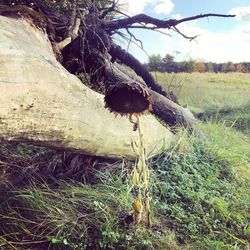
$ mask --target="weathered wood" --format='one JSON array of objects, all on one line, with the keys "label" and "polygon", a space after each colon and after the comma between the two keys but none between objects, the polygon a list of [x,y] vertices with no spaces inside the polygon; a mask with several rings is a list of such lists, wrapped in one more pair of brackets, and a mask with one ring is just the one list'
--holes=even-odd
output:
[{"label": "weathered wood", "polygon": [[[116,99],[122,96],[126,106],[129,95],[125,95],[119,88],[119,95],[116,94],[117,85],[121,86],[128,93],[126,85],[140,88],[140,83],[131,79],[126,79],[119,74],[115,75],[115,70],[111,69],[116,67],[114,63],[117,58],[123,64],[127,65],[131,69],[141,78],[146,86],[140,93],[147,93],[147,100],[151,99],[148,88],[152,90],[151,94],[154,99],[153,113],[164,123],[171,126],[172,131],[179,127],[184,127],[191,133],[203,137],[190,110],[184,108],[179,105],[177,99],[173,93],[167,93],[155,80],[143,65],[132,55],[115,44],[112,38],[113,33],[122,34],[119,30],[126,28],[132,38],[136,39],[130,31],[132,28],[140,29],[144,28],[149,30],[170,29],[178,33],[185,38],[191,40],[197,36],[188,36],[181,32],[176,26],[181,23],[207,17],[223,17],[227,18],[234,17],[234,15],[229,15],[212,13],[202,14],[180,19],[167,19],[161,20],[142,14],[129,17],[126,15],[120,18],[106,18],[108,14],[117,15],[117,1],[106,2],[103,6],[103,1],[68,1],[66,6],[56,2],[47,4],[43,1],[33,1],[29,4],[26,0],[6,1],[0,7],[0,14],[7,16],[23,18],[24,17],[37,26],[46,31],[52,43],[58,46],[53,46],[58,58],[66,69],[71,73],[76,75],[80,73],[88,74],[92,88],[106,95],[110,101],[105,103],[112,103],[117,108]],[[152,28],[142,24],[153,24]],[[151,110],[151,101],[148,106],[148,110]],[[137,106],[130,103],[129,107]],[[117,98],[113,99],[112,92]],[[133,100],[138,98],[130,98]]]},{"label": "weathered wood", "polygon": [[[35,144],[58,148],[77,150],[86,154],[102,156],[112,158],[119,158],[124,157],[135,158],[136,154],[131,147],[132,125],[127,118],[116,117],[104,108],[103,96],[93,91],[86,86],[75,76],[66,71],[55,58],[51,45],[47,36],[43,31],[39,30],[24,20],[0,16],[0,123],[0,140],[30,142]],[[143,130],[147,151],[155,154],[168,147],[174,140],[174,135],[157,121],[153,116],[149,115],[142,118]]]},{"label": "weathered wood", "polygon": [[[166,124],[168,124],[172,130],[176,130],[177,126],[182,126],[186,128],[191,135],[192,133],[201,138],[205,138],[205,136],[198,126],[196,119],[190,110],[181,106],[162,95],[156,92],[149,88],[148,87],[148,92],[151,96],[153,100],[153,108],[152,113]],[[131,75],[128,71],[124,72],[123,68],[116,64],[112,67],[107,61],[105,69],[106,71],[106,76],[110,76],[114,79],[113,83],[114,85],[117,81],[119,86],[124,82],[129,82],[133,81],[138,84],[145,85],[145,84],[139,77],[135,75]]]}]

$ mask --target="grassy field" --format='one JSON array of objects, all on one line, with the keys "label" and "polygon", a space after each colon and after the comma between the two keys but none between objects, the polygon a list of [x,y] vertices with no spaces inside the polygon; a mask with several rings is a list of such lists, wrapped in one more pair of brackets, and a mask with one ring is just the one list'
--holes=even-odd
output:
[{"label": "grassy field", "polygon": [[[201,122],[200,126],[209,134],[212,141],[216,146],[217,144],[220,150],[229,149],[229,154],[227,157],[232,158],[240,155],[242,157],[243,153],[248,159],[250,156],[250,74],[236,73],[180,73],[176,74],[160,73],[156,73],[155,77],[162,85],[167,90],[172,91],[178,96],[179,100],[182,105],[187,105]],[[248,171],[247,177],[250,178],[250,170],[248,165],[243,172]]]},{"label": "grassy field", "polygon": [[227,107],[232,108],[249,107],[250,103],[250,74],[236,73],[222,73],[218,74],[212,73],[181,73],[177,74],[157,73],[155,78],[166,88],[174,89],[176,93],[180,99],[182,104],[187,104],[191,109],[196,110],[203,111],[214,108],[219,109]]},{"label": "grassy field", "polygon": [[250,202],[250,149],[249,126],[250,74],[156,74],[157,79],[165,87],[177,94],[182,104],[187,104],[199,119],[200,127],[207,135],[207,141],[187,136],[185,131],[180,130],[178,143],[172,149],[148,161],[151,176],[150,187],[152,199],[151,205],[153,217],[153,225],[151,229],[146,229],[143,223],[135,229],[131,220],[131,212],[134,199],[132,190],[131,175],[133,163],[127,161],[107,162],[102,159],[78,155],[67,152],[58,152],[44,148],[23,144],[0,144],[0,188],[6,192],[0,192],[0,249],[28,250],[56,250],[91,249],[142,250],[249,250],[250,234],[249,216]]},{"label": "grassy field", "polygon": [[154,75],[158,81],[167,89],[174,92],[178,97],[182,105],[187,105],[194,113],[198,118],[202,118],[208,121],[214,121],[223,122],[230,126],[243,132],[250,137],[250,74],[236,73],[222,73],[218,74],[212,73],[182,73],[176,74],[158,73]]}]

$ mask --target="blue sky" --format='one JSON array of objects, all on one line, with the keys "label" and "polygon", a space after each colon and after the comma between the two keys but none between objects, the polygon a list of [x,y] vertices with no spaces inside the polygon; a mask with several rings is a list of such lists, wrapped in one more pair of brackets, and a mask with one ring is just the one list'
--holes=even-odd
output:
[{"label": "blue sky", "polygon": [[[158,0],[119,0],[123,5],[123,10],[132,15],[143,13],[162,19],[175,18],[181,18],[199,14],[209,13],[232,14],[237,14],[236,18],[218,18],[212,17],[186,23],[177,26],[185,35],[200,35],[197,39],[191,42],[177,34],[170,31],[166,30],[172,37],[149,31],[144,31],[134,30],[133,32],[137,37],[143,41],[145,51],[150,55],[159,53],[163,56],[167,53],[172,54],[177,60],[200,59],[206,61],[221,62],[234,61],[232,62],[250,61],[250,1],[248,0]],[[134,45],[130,45],[130,52],[136,56],[141,62],[146,62],[148,58],[146,53],[139,49]]]}]

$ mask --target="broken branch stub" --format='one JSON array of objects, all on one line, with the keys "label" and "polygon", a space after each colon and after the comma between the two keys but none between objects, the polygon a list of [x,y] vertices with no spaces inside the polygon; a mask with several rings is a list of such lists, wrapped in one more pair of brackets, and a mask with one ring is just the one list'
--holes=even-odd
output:
[{"label": "broken branch stub", "polygon": [[153,99],[151,95],[148,91],[146,87],[141,84],[137,82],[119,83],[109,88],[105,96],[105,107],[107,108],[112,112],[122,115],[132,115],[134,114],[139,115],[148,113],[152,111]]}]

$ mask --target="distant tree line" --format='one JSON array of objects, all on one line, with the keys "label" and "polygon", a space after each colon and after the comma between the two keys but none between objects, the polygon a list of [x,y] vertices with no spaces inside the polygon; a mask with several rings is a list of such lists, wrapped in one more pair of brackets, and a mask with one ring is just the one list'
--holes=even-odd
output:
[{"label": "distant tree line", "polygon": [[233,62],[220,63],[208,62],[204,62],[201,60],[190,60],[178,62],[176,61],[175,60],[174,56],[167,54],[162,59],[161,55],[157,54],[158,55],[151,55],[149,58],[148,63],[146,63],[146,66],[149,71],[153,71],[166,72],[170,73],[172,72],[176,73],[181,72],[201,72],[199,73],[208,72],[214,72],[216,73],[221,72],[226,73],[231,72],[235,72],[250,73],[250,62],[233,63]]}]

